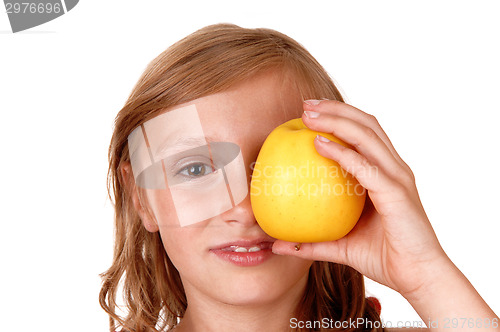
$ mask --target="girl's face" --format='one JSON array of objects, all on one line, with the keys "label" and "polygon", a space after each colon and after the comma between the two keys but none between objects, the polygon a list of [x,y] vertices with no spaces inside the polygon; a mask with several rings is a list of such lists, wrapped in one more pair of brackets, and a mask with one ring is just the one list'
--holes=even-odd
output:
[{"label": "girl's face", "polygon": [[[157,224],[166,252],[179,272],[188,298],[205,298],[236,305],[270,304],[302,290],[307,279],[307,274],[312,262],[293,257],[273,255],[271,251],[271,246],[274,239],[264,233],[257,223],[252,212],[249,193],[244,200],[233,208],[217,216],[189,226],[180,227],[175,212],[175,208],[168,200],[158,201],[150,201],[157,220],[148,222]],[[302,112],[302,101],[292,82],[273,72],[266,72],[240,84],[225,92],[212,95],[195,100],[189,103],[201,106],[200,117],[203,117],[203,130],[205,135],[214,141],[236,143],[241,149],[248,177],[251,175],[251,168],[267,135],[277,126],[290,119],[300,117]],[[197,209],[196,202],[193,202],[191,209]]]}]

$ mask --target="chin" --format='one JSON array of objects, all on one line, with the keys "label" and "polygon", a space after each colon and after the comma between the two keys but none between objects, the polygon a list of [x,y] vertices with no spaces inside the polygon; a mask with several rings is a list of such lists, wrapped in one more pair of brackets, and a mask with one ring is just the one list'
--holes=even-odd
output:
[{"label": "chin", "polygon": [[221,302],[232,305],[239,306],[252,306],[270,304],[277,301],[286,296],[291,292],[298,291],[295,287],[303,287],[303,283],[298,282],[304,278],[307,278],[307,274],[295,274],[291,273],[285,274],[255,274],[247,273],[247,274],[236,276],[233,275],[230,280],[225,279],[221,281],[218,296]]},{"label": "chin", "polygon": [[224,303],[237,306],[251,306],[262,305],[274,302],[284,295],[289,289],[281,289],[276,285],[272,285],[275,287],[269,287],[269,285],[252,285],[247,284],[246,286],[232,287],[224,292],[224,298],[220,300]]}]

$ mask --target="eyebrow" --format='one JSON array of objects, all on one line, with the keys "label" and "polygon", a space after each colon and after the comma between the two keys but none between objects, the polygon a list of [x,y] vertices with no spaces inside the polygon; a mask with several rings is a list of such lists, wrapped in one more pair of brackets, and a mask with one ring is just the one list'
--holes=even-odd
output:
[{"label": "eyebrow", "polygon": [[185,137],[174,140],[173,144],[169,144],[169,146],[185,146],[183,145],[190,146],[196,146],[208,144],[215,142],[219,142],[220,140],[215,139],[214,137],[208,136],[199,136],[197,137]]},{"label": "eyebrow", "polygon": [[167,140],[166,139],[163,145],[156,151],[156,155],[163,155],[169,149],[181,147],[194,147],[206,145],[218,141],[212,137],[208,136],[199,136],[197,137],[182,137],[175,140],[172,143]]}]

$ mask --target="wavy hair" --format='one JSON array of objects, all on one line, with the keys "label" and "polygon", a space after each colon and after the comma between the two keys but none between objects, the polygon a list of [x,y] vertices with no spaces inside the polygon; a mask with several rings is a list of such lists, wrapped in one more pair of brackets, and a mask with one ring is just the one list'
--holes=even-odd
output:
[{"label": "wavy hair", "polygon": [[[184,314],[187,306],[187,300],[179,274],[167,255],[158,232],[150,233],[144,227],[132,203],[131,195],[127,191],[133,179],[122,178],[120,170],[124,164],[130,162],[127,139],[132,130],[168,108],[205,96],[224,91],[262,71],[273,69],[292,76],[302,99],[325,98],[343,101],[342,96],[325,70],[299,43],[284,34],[268,29],[247,29],[228,24],[218,24],[203,28],[172,45],[150,63],[134,88],[125,104],[116,117],[114,130],[109,149],[108,191],[115,208],[115,234],[114,255],[111,267],[102,274],[102,286],[99,296],[100,304],[110,317],[110,331],[156,332],[175,327]],[[370,331],[381,331],[379,314],[365,297],[364,281],[362,275],[348,266],[327,262],[314,262],[310,268],[306,289],[296,309],[297,320],[320,321],[325,318],[340,321],[356,320],[361,318],[374,324],[363,329]]]}]

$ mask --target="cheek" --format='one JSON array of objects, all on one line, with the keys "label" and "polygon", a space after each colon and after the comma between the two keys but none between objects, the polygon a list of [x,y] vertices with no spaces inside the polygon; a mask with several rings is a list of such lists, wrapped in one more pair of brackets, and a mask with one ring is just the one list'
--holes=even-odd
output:
[{"label": "cheek", "polygon": [[186,267],[187,263],[191,261],[191,258],[189,254],[192,240],[190,236],[185,234],[184,230],[180,228],[176,227],[177,228],[161,226],[160,229],[160,234],[163,244],[165,250],[170,259],[177,270],[182,271]]},{"label": "cheek", "polygon": [[172,226],[179,226],[179,222],[177,216],[176,210],[170,192],[167,190],[153,190],[147,189],[145,190],[147,205],[149,208],[149,213],[151,213],[157,222],[159,227]]},{"label": "cheek", "polygon": [[171,187],[166,190],[146,190],[144,206],[148,207],[149,213],[156,220],[159,227],[168,226],[186,227],[194,224],[199,225],[203,222],[218,216],[225,212],[230,210],[235,205],[240,203],[247,196],[248,190],[248,185],[244,168],[243,161],[241,164],[225,166],[225,173],[219,169],[211,174],[202,182],[192,181],[192,183]]},{"label": "cheek", "polygon": [[187,280],[199,279],[209,284],[209,280],[203,280],[209,275],[207,272],[208,266],[206,263],[206,258],[203,252],[200,248],[204,248],[203,233],[203,228],[194,227],[190,228],[162,226],[159,231],[164,248],[169,258],[179,273],[184,284],[185,277],[188,276]]}]

